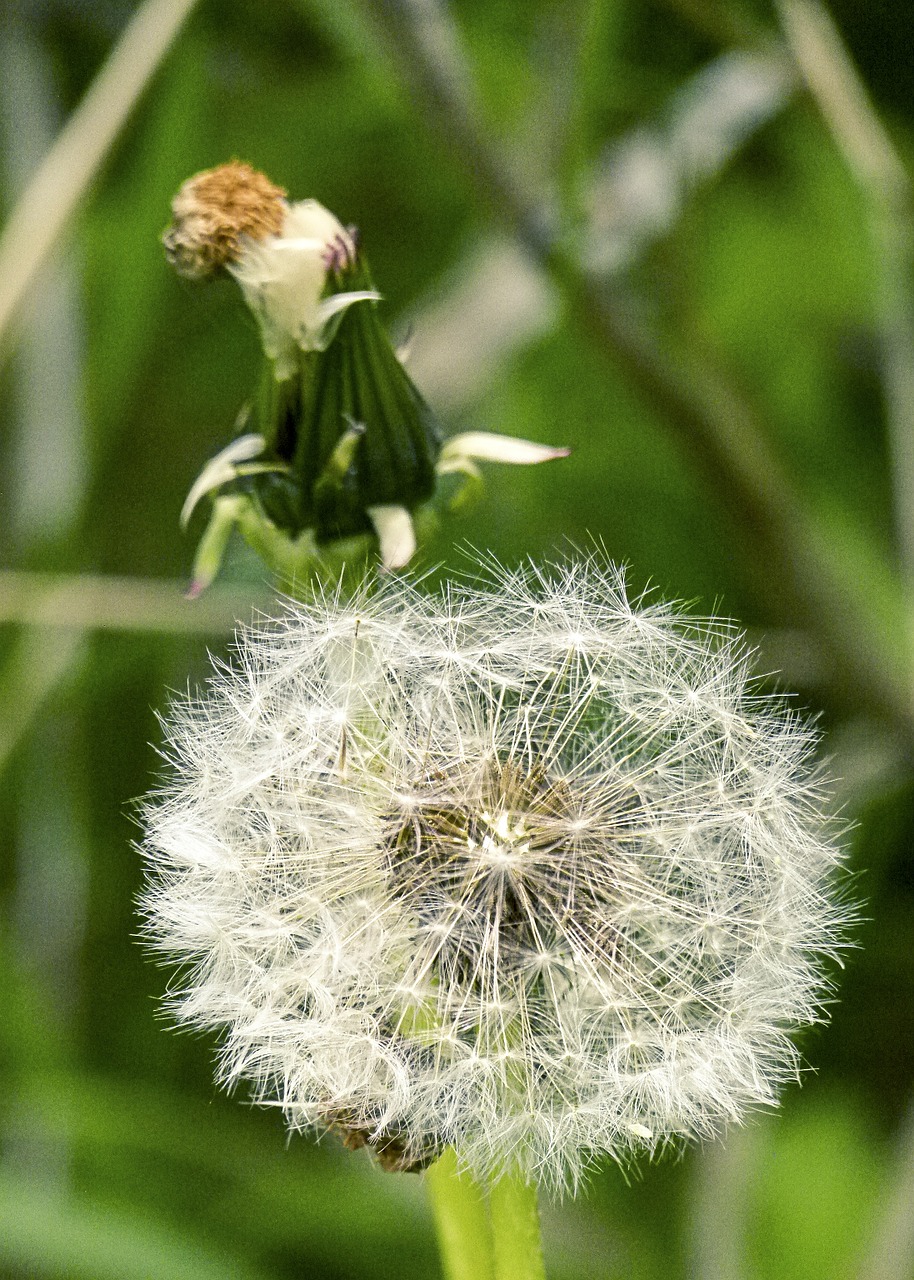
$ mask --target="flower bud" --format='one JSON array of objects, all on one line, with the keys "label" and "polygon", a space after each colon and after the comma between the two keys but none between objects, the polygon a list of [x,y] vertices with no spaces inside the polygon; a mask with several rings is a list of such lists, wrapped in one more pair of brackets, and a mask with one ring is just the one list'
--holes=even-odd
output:
[{"label": "flower bud", "polygon": [[401,569],[417,548],[416,515],[426,527],[439,475],[456,473],[465,480],[463,498],[480,481],[474,458],[529,463],[566,455],[567,451],[475,432],[444,442],[438,421],[409,376],[380,320],[377,293],[356,234],[314,199],[288,204],[283,190],[246,165],[234,162],[197,175],[182,186],[173,204],[174,225],[163,237],[168,258],[184,276],[202,280],[223,271],[234,277],[259,325],[266,361],[259,395],[243,416],[246,432],[208,463],[191,490],[182,517],[186,524],[201,497],[232,497],[233,503],[215,502],[211,528],[201,541],[191,594],[197,594],[214,576],[234,523],[282,578],[307,579],[337,564],[344,543],[346,559],[369,560],[377,547],[382,569]]}]

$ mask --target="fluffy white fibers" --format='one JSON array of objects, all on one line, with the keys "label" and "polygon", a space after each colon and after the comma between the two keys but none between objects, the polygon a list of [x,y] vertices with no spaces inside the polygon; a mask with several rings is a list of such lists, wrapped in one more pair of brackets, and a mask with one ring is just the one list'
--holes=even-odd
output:
[{"label": "fluffy white fibers", "polygon": [[619,572],[580,562],[424,595],[397,579],[355,600],[291,606],[282,622],[241,634],[235,665],[219,671],[202,697],[174,708],[167,727],[172,778],[146,809],[149,882],[144,901],[149,938],[180,967],[172,1004],[183,1022],[223,1031],[221,1073],[226,1082],[247,1079],[257,1100],[281,1105],[292,1127],[336,1130],[351,1145],[369,1144],[389,1168],[420,1167],[450,1143],[463,1164],[485,1178],[512,1166],[552,1187],[574,1186],[590,1160],[712,1135],[756,1105],[769,1104],[799,1065],[789,1030],[819,1017],[824,990],[819,961],[840,946],[845,913],[833,888],[841,857],[822,815],[811,731],[778,700],[753,692],[746,649],[726,624],[695,622],[662,605],[630,604]]}]

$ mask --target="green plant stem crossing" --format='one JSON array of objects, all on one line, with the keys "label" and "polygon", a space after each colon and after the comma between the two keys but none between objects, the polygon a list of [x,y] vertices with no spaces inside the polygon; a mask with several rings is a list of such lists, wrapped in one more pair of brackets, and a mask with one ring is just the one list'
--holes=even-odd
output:
[{"label": "green plant stem crossing", "polygon": [[491,1188],[489,1205],[493,1244],[495,1280],[545,1280],[536,1186],[515,1175],[506,1174]]},{"label": "green plant stem crossing", "polygon": [[516,1174],[504,1174],[489,1189],[487,1206],[485,1191],[468,1173],[458,1171],[456,1155],[449,1147],[426,1172],[425,1177],[434,1216],[445,1280],[545,1280],[536,1187]]},{"label": "green plant stem crossing", "polygon": [[424,1173],[433,1212],[445,1280],[494,1280],[492,1257],[492,1237],[482,1188],[467,1174],[458,1172],[456,1156],[451,1147]]}]

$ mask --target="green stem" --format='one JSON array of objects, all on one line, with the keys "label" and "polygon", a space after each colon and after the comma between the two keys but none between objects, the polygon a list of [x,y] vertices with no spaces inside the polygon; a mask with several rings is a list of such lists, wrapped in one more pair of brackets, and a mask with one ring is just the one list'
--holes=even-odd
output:
[{"label": "green stem", "polygon": [[489,1205],[495,1264],[495,1280],[546,1280],[542,1251],[536,1186],[525,1181],[518,1175],[505,1175],[491,1188]]},{"label": "green stem", "polygon": [[483,1191],[468,1174],[458,1173],[455,1152],[449,1147],[424,1174],[434,1215],[445,1280],[494,1280],[492,1261],[491,1236]]}]

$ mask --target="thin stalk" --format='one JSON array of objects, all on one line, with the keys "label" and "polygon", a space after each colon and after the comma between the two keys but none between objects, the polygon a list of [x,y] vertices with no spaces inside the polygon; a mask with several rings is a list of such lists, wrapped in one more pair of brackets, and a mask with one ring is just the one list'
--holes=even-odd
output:
[{"label": "thin stalk", "polygon": [[191,604],[182,596],[187,583],[178,580],[0,570],[0,625],[12,624],[33,629],[43,635],[50,629],[185,634],[219,634],[232,632],[240,621],[249,620],[253,612],[268,610],[275,597],[261,586],[215,584],[203,597]]},{"label": "thin stalk", "polygon": [[911,1210],[914,1199],[914,1103],[913,1101],[900,1131],[896,1161],[892,1179],[884,1189],[880,1204],[880,1213],[869,1249],[859,1268],[858,1280],[907,1280],[914,1272],[914,1215]]},{"label": "thin stalk", "polygon": [[494,1253],[494,1280],[545,1280],[536,1186],[523,1180],[519,1175],[506,1175],[491,1187],[489,1204]]},{"label": "thin stalk", "polygon": [[914,190],[904,162],[883,124],[836,25],[820,0],[778,0],[778,8],[793,57],[819,110],[858,185],[869,215],[876,284],[876,321],[881,350],[884,400],[892,460],[898,549],[914,628],[914,306],[911,301],[909,284],[914,258]]},{"label": "thin stalk", "polygon": [[709,1143],[698,1152],[692,1164],[691,1203],[688,1218],[689,1276],[694,1280],[748,1280],[749,1267],[746,1255],[747,1222],[752,1210],[754,1187],[761,1163],[763,1132],[747,1126],[728,1135],[726,1142]]},{"label": "thin stalk", "polygon": [[85,651],[84,632],[77,628],[49,632],[40,626],[27,627],[19,632],[0,669],[0,777],[5,770],[11,756],[32,731],[43,709],[54,692],[75,670]]},{"label": "thin stalk", "polygon": [[65,124],[12,211],[0,239],[0,340],[4,335],[28,295],[39,270],[48,259],[115,142],[121,130],[194,5],[195,0],[145,0],[134,13],[119,40],[79,104]]},{"label": "thin stalk", "polygon": [[445,1280],[494,1280],[491,1233],[482,1189],[468,1174],[458,1172],[456,1156],[451,1147],[424,1173],[433,1212]]},{"label": "thin stalk", "polygon": [[612,357],[707,480],[742,536],[759,588],[778,615],[810,630],[828,657],[835,694],[885,720],[910,744],[914,739],[914,715],[908,657],[903,644],[894,646],[874,623],[863,591],[841,571],[826,537],[808,513],[802,497],[769,444],[769,434],[752,409],[728,381],[684,351],[675,354],[637,318],[634,309],[611,283],[592,273],[566,249],[547,196],[531,191],[513,160],[492,142],[492,132],[483,117],[456,29],[445,7],[434,0],[381,0],[363,10],[379,24],[404,75],[496,214],[510,227],[530,257],[552,277],[566,298],[571,316]]}]

